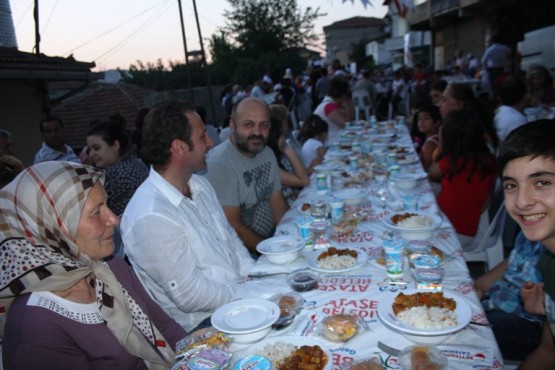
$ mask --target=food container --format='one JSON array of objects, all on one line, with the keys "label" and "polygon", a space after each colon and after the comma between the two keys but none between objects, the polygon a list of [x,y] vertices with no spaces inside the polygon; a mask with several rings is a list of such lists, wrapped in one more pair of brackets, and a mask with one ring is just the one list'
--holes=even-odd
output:
[{"label": "food container", "polygon": [[277,304],[280,309],[280,317],[290,316],[298,313],[302,307],[304,302],[304,298],[299,293],[292,291],[288,291],[290,292],[279,293],[271,297],[269,300]]},{"label": "food container", "polygon": [[237,361],[233,367],[233,370],[272,370],[272,364],[268,358],[261,356],[255,355],[251,355],[253,356],[248,356],[241,359]]},{"label": "food container", "polygon": [[316,288],[320,279],[318,273],[310,270],[298,270],[291,273],[287,276],[287,282],[295,291],[299,292],[303,292],[310,291]]},{"label": "food container", "polygon": [[424,368],[432,368],[438,370],[443,370],[447,368],[448,360],[441,350],[434,346],[420,345],[413,345],[403,349],[398,356],[399,362],[403,370],[408,370]]},{"label": "food container", "polygon": [[370,358],[358,361],[347,362],[340,365],[340,370],[383,370],[380,359],[375,357]]},{"label": "food container", "polygon": [[320,333],[327,339],[338,342],[347,342],[361,331],[362,327],[361,326],[360,320],[355,314],[336,314],[334,315],[326,316],[322,321],[320,325]]}]

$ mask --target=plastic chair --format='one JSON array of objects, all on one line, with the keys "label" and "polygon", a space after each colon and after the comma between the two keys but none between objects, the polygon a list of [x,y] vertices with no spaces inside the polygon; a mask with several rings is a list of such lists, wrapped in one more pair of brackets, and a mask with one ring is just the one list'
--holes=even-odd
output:
[{"label": "plastic chair", "polygon": [[357,122],[360,118],[360,111],[364,111],[364,118],[369,119],[371,115],[371,110],[373,109],[372,102],[370,95],[367,90],[353,90],[352,93],[352,99],[354,104],[355,110],[355,115]]},{"label": "plastic chair", "polygon": [[496,213],[482,237],[478,237],[477,243],[475,248],[468,252],[464,252],[464,257],[467,262],[484,262],[488,271],[504,260],[504,250],[503,235],[507,216],[507,212],[504,205],[504,200],[498,207]]}]

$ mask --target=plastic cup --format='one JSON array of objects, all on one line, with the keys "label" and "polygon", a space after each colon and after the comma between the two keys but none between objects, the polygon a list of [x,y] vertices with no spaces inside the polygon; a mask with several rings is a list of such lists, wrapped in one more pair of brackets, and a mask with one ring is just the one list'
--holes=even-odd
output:
[{"label": "plastic cup", "polygon": [[345,208],[345,204],[344,201],[337,200],[339,201],[334,201],[330,203],[330,206],[331,220],[333,224],[336,224],[340,222],[344,213]]},{"label": "plastic cup", "polygon": [[419,196],[417,195],[403,195],[405,196],[401,196],[404,210],[408,212],[414,212],[418,211],[419,207]]},{"label": "plastic cup", "polygon": [[405,242],[401,240],[388,240],[383,243],[385,257],[386,271],[387,275],[391,278],[395,278],[399,277],[403,275],[404,267],[404,250]]},{"label": "plastic cup", "polygon": [[310,202],[310,213],[314,220],[323,220],[327,218],[327,204],[325,201],[321,200],[318,200]]},{"label": "plastic cup", "polygon": [[326,220],[316,220],[318,221],[313,221],[310,225],[311,234],[314,245],[314,249],[321,249],[326,248],[329,244],[331,233],[331,223]]},{"label": "plastic cup", "polygon": [[299,232],[299,236],[306,242],[311,240],[311,235],[310,224],[315,220],[311,217],[305,216],[300,216],[295,219],[295,222]]},{"label": "plastic cup", "polygon": [[438,291],[442,289],[442,282],[445,272],[444,268],[416,268],[414,274],[417,289],[425,289],[433,291]]}]

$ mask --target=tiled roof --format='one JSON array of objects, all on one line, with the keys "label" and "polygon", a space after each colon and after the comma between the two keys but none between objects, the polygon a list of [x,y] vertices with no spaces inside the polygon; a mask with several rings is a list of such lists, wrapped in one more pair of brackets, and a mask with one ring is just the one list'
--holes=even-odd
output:
[{"label": "tiled roof", "polygon": [[86,139],[85,135],[90,123],[95,120],[106,120],[111,115],[115,113],[120,113],[126,120],[127,128],[132,132],[135,128],[134,124],[137,113],[144,105],[144,96],[152,91],[150,90],[135,86],[122,83],[115,84],[93,83],[86,88],[70,97],[65,99],[52,108],[52,115],[60,117],[63,121],[65,126],[66,143],[72,147],[79,148],[85,145]]},{"label": "tiled roof", "polygon": [[90,69],[95,67],[95,62],[83,62],[77,61],[71,56],[66,58],[60,57],[52,57],[41,54],[39,55],[20,51],[14,48],[0,47],[0,70],[23,70],[46,71],[65,71],[86,72],[90,72]]},{"label": "tiled roof", "polygon": [[376,26],[380,26],[385,25],[385,21],[383,19],[371,17],[354,17],[335,22],[328,26],[324,26],[324,31],[331,29],[344,28],[371,27]]}]

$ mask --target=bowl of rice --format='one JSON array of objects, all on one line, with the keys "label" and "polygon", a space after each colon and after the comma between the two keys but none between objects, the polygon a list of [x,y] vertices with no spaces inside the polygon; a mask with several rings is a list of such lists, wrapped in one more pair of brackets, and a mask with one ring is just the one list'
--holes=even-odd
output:
[{"label": "bowl of rice", "polygon": [[433,231],[438,228],[442,221],[440,217],[435,215],[421,212],[406,212],[404,213],[399,213],[383,219],[383,223],[391,229],[398,232],[403,239],[408,240],[425,240],[430,239],[433,235]]},{"label": "bowl of rice", "polygon": [[472,310],[466,299],[458,293],[446,290],[442,292],[431,292],[427,290],[410,289],[400,293],[384,293],[378,303],[378,316],[388,326],[404,335],[407,339],[419,344],[440,344],[451,335],[467,326],[472,316]]}]

